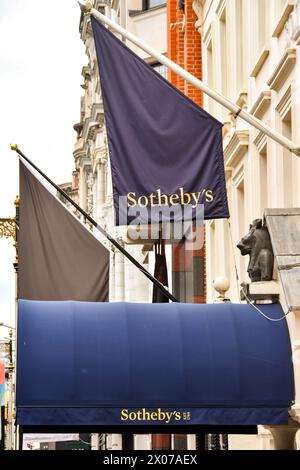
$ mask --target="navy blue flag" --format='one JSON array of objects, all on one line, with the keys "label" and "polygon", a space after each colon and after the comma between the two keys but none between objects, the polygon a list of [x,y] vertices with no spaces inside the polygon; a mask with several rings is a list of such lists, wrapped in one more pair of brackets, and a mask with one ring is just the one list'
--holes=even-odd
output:
[{"label": "navy blue flag", "polygon": [[163,221],[191,220],[197,217],[199,207],[204,207],[204,219],[228,218],[229,214],[227,201],[222,144],[222,124],[211,116],[183,94],[134,53],[105,27],[92,18],[92,24],[99,68],[111,164],[114,202],[117,225],[125,225],[134,221],[144,223]]}]

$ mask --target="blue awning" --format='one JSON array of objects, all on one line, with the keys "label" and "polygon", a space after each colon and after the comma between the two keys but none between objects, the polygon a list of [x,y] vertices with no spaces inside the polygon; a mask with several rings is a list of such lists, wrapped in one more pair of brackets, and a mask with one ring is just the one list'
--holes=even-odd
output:
[{"label": "blue awning", "polygon": [[[288,410],[294,398],[293,366],[289,336],[286,321],[274,322],[268,321],[251,306],[227,303],[210,305],[170,304],[60,302],[26,301],[20,299],[18,321],[17,375],[17,424],[26,426],[105,425],[232,425],[283,424],[287,422]],[[260,309],[271,318],[279,318],[283,313],[279,305],[260,305]]]}]

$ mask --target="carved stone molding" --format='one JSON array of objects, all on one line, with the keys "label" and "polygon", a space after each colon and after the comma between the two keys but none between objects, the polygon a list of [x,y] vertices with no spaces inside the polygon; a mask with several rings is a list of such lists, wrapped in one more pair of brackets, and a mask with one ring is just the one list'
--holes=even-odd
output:
[{"label": "carved stone molding", "polygon": [[250,110],[250,113],[254,116],[258,118],[261,118],[266,111],[271,102],[271,91],[269,90],[263,90],[260,94]]},{"label": "carved stone molding", "polygon": [[272,90],[278,91],[286,78],[289,77],[289,73],[294,65],[296,61],[296,49],[297,48],[294,47],[286,49],[274,72],[268,81],[268,84]]},{"label": "carved stone molding", "polygon": [[291,86],[290,88],[289,86],[284,95],[276,107],[276,110],[279,114],[282,120],[283,119],[284,119],[287,113],[291,108],[292,104],[292,95]]},{"label": "carved stone molding", "polygon": [[198,20],[195,23],[195,28],[199,31],[197,32],[201,33],[201,29],[203,18],[203,9],[202,0],[194,0],[192,6],[194,11],[197,16]]},{"label": "carved stone molding", "polygon": [[254,141],[255,146],[256,146],[259,152],[262,152],[265,147],[267,144],[267,135],[263,132],[261,130],[261,133],[260,131]]},{"label": "carved stone molding", "polygon": [[279,37],[284,27],[287,22],[291,12],[292,12],[297,2],[297,0],[290,0],[285,4],[284,8],[281,13],[280,17],[276,26],[273,32],[272,37]]},{"label": "carved stone molding", "polygon": [[246,152],[249,145],[249,131],[248,130],[244,131],[236,131],[233,135],[228,144],[224,150],[224,154],[225,162],[226,167],[234,167],[238,159],[242,157]]},{"label": "carved stone molding", "polygon": [[300,44],[300,26],[296,31],[293,37],[293,39],[298,47]]},{"label": "carved stone molding", "polygon": [[250,74],[250,77],[256,77],[260,71],[265,62],[268,57],[270,52],[270,48],[266,46],[265,46],[261,52]]}]

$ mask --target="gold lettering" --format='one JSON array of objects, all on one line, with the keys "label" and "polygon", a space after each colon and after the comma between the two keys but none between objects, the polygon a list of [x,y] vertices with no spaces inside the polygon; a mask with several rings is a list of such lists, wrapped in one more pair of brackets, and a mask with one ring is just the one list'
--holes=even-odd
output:
[{"label": "gold lettering", "polygon": [[[190,204],[191,200],[191,197],[189,193],[184,193],[184,187],[180,187],[182,188],[179,188],[181,201],[181,205],[186,205]],[[188,198],[188,202],[185,202],[185,197],[187,196]]]},{"label": "gold lettering", "polygon": [[[157,190],[158,196],[158,206],[167,205],[168,205],[168,197],[164,194],[162,194],[160,189]],[[162,198],[164,198],[164,204],[162,204]]]},{"label": "gold lettering", "polygon": [[196,193],[194,192],[189,193],[184,191],[184,187],[183,186],[178,189],[179,194],[175,193],[170,195],[163,194],[161,189],[157,189],[156,192],[152,193],[149,195],[142,195],[137,199],[136,192],[129,192],[127,195],[128,204],[126,205],[129,207],[134,207],[138,205],[142,207],[146,207],[150,205],[151,207],[158,206],[172,206],[183,205],[183,206],[191,204],[194,209],[197,205],[201,203],[201,198],[204,197],[204,202],[210,202],[214,200],[213,191],[204,189]]},{"label": "gold lettering", "polygon": [[192,198],[194,199],[196,204],[195,204],[191,207],[195,208],[196,208],[196,207],[199,202],[200,198],[203,194],[206,191],[204,190],[200,192],[199,191],[197,196],[196,193],[191,193]]},{"label": "gold lettering", "polygon": [[156,205],[154,201],[154,200],[156,196],[155,197],[154,193],[151,193],[149,197],[150,201],[151,208],[152,207]]},{"label": "gold lettering", "polygon": [[[144,207],[148,206],[148,200],[147,196],[140,196],[138,200],[138,205],[142,207]],[[144,200],[144,203],[142,203],[142,200]]]},{"label": "gold lettering", "polygon": [[137,203],[136,204],[136,200],[132,197],[131,196],[131,195],[135,197],[136,195],[136,193],[134,192],[129,192],[127,196],[127,199],[134,204],[130,204],[128,201],[128,207],[135,207]]},{"label": "gold lettering", "polygon": [[210,202],[214,200],[214,196],[213,195],[212,190],[207,190],[205,193],[206,198],[206,202]]},{"label": "gold lettering", "polygon": [[178,201],[179,199],[179,195],[177,194],[172,194],[170,197],[170,205],[176,206],[180,204],[177,202],[175,202],[175,200]]},{"label": "gold lettering", "polygon": [[172,412],[165,412],[166,417],[165,422],[166,424],[170,424],[168,423],[172,420],[171,419],[174,412],[170,411]]},{"label": "gold lettering", "polygon": [[121,412],[121,420],[128,420],[128,411],[127,409],[123,409]]}]

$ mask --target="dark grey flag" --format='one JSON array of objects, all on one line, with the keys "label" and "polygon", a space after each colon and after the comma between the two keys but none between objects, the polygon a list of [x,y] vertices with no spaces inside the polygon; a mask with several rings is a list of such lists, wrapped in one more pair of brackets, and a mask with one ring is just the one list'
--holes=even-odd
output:
[{"label": "dark grey flag", "polygon": [[108,301],[109,287],[109,252],[63,205],[60,201],[45,188],[24,164],[20,161],[20,217],[18,241],[19,251],[19,264],[18,295],[19,299],[44,300]]}]

